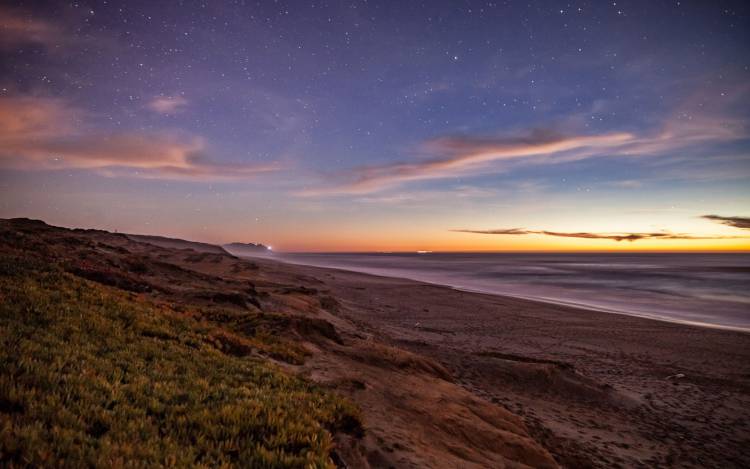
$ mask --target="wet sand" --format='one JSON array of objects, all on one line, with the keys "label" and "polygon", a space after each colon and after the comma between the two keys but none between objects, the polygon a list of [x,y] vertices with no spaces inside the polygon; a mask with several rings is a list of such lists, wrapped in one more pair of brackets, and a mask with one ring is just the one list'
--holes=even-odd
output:
[{"label": "wet sand", "polygon": [[750,467],[750,424],[750,334],[659,321],[499,296],[468,292],[408,280],[259,260],[267,271],[315,277],[343,305],[336,314],[355,325],[363,334],[436,360],[448,370],[454,380],[477,397],[502,406],[521,416],[532,435],[565,467]]}]

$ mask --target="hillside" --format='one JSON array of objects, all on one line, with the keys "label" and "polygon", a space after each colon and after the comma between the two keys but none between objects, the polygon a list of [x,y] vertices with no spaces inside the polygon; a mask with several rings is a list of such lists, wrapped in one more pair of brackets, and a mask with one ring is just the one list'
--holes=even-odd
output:
[{"label": "hillside", "polygon": [[125,236],[134,241],[151,244],[160,247],[174,249],[191,249],[198,252],[221,254],[226,254],[226,251],[220,246],[206,243],[159,236],[147,235],[128,234]]},{"label": "hillside", "polygon": [[455,385],[449,372],[432,360],[382,343],[347,319],[347,306],[331,295],[317,279],[286,270],[281,265],[259,264],[220,252],[203,252],[144,242],[125,235],[92,230],[68,230],[25,219],[0,220],[1,361],[4,365],[0,377],[0,462],[12,466],[97,466],[126,465],[278,467],[557,467],[548,452],[531,439],[521,419]]},{"label": "hillside", "polygon": [[[332,433],[359,431],[358,411],[349,401],[286,373],[268,361],[250,357],[252,351],[294,362],[305,354],[299,346],[270,335],[271,327],[284,327],[283,317],[259,317],[249,307],[245,314],[222,307],[226,305],[253,304],[256,293],[248,285],[245,292],[223,293],[181,286],[173,291],[148,279],[163,275],[210,285],[212,279],[134,253],[128,238],[103,233],[69,232],[26,221],[2,222],[0,277],[3,373],[0,377],[0,408],[1,412],[0,459],[12,465],[76,466],[89,465],[104,467],[120,463],[170,466],[240,464],[244,466],[331,466]],[[229,324],[241,324],[247,333],[237,337]],[[176,294],[185,294],[185,301],[171,302]]]}]

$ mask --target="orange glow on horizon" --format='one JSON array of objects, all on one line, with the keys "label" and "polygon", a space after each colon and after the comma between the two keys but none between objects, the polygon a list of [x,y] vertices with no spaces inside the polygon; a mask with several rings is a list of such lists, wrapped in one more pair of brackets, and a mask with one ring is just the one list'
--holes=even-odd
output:
[{"label": "orange glow on horizon", "polygon": [[559,238],[537,235],[522,236],[506,235],[482,235],[455,233],[450,232],[439,236],[425,237],[417,236],[389,237],[373,233],[356,236],[310,236],[305,240],[289,237],[281,237],[274,241],[274,250],[278,252],[411,252],[422,251],[445,252],[498,252],[509,251],[526,252],[530,251],[549,252],[561,251],[574,252],[636,252],[640,251],[657,252],[701,252],[710,251],[733,252],[750,251],[750,238],[691,240],[654,240],[622,241],[568,238]]}]

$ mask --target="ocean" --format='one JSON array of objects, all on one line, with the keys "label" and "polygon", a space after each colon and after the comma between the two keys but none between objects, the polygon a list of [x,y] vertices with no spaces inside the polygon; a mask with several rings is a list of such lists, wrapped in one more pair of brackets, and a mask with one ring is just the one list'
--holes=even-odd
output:
[{"label": "ocean", "polygon": [[385,276],[405,278],[449,286],[464,290],[519,297],[604,311],[707,326],[750,330],[750,254],[736,253],[687,254],[683,253],[463,253],[400,253],[294,254],[275,254],[276,259],[291,263],[342,269]]}]

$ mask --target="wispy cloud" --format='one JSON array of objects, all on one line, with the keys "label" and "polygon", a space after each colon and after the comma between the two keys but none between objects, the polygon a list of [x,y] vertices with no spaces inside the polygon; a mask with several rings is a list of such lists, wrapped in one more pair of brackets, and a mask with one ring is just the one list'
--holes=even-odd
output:
[{"label": "wispy cloud", "polygon": [[483,230],[461,229],[454,229],[449,231],[456,232],[478,234],[507,235],[523,235],[537,233],[535,232],[520,228],[508,228],[506,229],[495,229]]},{"label": "wispy cloud", "polygon": [[125,173],[132,176],[148,178],[169,178],[186,179],[197,178],[238,179],[250,177],[258,173],[277,169],[274,164],[261,165],[227,164],[214,161],[209,157],[206,141],[200,137],[178,132],[106,132],[91,126],[91,116],[61,99],[27,96],[0,98],[0,168],[29,170],[80,169],[92,170],[109,175]]},{"label": "wispy cloud", "polygon": [[162,114],[174,114],[183,110],[188,105],[188,100],[182,96],[177,95],[175,96],[158,96],[153,98],[147,105],[148,108],[153,111]]},{"label": "wispy cloud", "polygon": [[342,176],[349,181],[326,189],[310,190],[302,195],[315,195],[331,193],[367,193],[407,181],[442,178],[479,171],[489,163],[527,158],[531,157],[564,153],[578,150],[582,156],[593,151],[620,146],[634,137],[629,133],[615,133],[593,136],[564,136],[548,130],[534,130],[523,136],[491,137],[476,137],[464,136],[444,137],[427,142],[422,146],[429,155],[438,155],[425,160],[413,162],[400,162],[378,166],[369,166],[357,168]]},{"label": "wispy cloud", "polygon": [[21,11],[11,9],[4,7],[0,7],[0,48],[12,48],[21,45],[36,44],[48,47],[53,47],[58,45],[67,40],[67,36],[62,28],[57,24],[27,15],[24,15]]},{"label": "wispy cloud", "polygon": [[750,229],[750,217],[728,217],[716,215],[710,214],[712,215],[704,215],[700,218],[702,218],[717,222],[725,225],[734,227],[742,229]]},{"label": "wispy cloud", "polygon": [[635,180],[632,179],[628,180],[624,180],[614,181],[610,183],[612,186],[627,189],[637,189],[643,186],[643,181]]},{"label": "wispy cloud", "polygon": [[[703,152],[708,146],[750,138],[750,123],[736,108],[736,102],[745,102],[750,90],[749,85],[737,85],[720,95],[697,94],[677,109],[657,127],[639,132],[611,132],[599,134],[588,134],[572,132],[562,133],[549,129],[539,129],[498,136],[461,135],[441,137],[421,143],[414,151],[421,157],[373,166],[363,166],[327,176],[325,187],[308,189],[300,195],[357,194],[370,193],[412,181],[484,174],[490,171],[497,172],[518,164],[556,164],[598,157],[626,157],[672,155],[689,149],[691,154],[697,151]],[[629,182],[631,188],[638,182]]]},{"label": "wispy cloud", "polygon": [[744,238],[735,236],[701,236],[679,233],[664,232],[608,233],[576,232],[559,232],[544,230],[530,230],[519,228],[504,229],[477,230],[467,229],[455,229],[450,231],[464,233],[496,235],[541,235],[557,237],[592,239],[610,240],[619,242],[626,241],[632,242],[642,240],[698,240],[729,239]]}]

